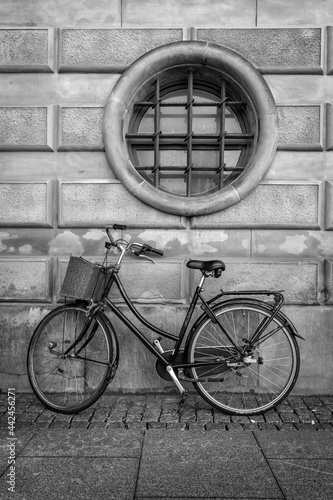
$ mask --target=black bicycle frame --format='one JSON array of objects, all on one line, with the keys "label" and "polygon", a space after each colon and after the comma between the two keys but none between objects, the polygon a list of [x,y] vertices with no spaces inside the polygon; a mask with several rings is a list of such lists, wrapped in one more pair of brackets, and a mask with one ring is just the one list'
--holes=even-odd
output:
[{"label": "black bicycle frame", "polygon": [[[204,299],[201,294],[202,289],[199,285],[195,291],[185,318],[178,337],[157,327],[144,318],[139,312],[129,298],[121,282],[117,272],[113,272],[111,279],[103,295],[106,302],[112,311],[136,336],[154,356],[158,358],[164,366],[170,365],[174,368],[188,368],[194,366],[211,366],[213,362],[179,363],[174,363],[180,350],[195,308],[200,297],[202,304],[202,308],[214,323],[218,323],[221,329],[238,352],[241,353],[242,351],[220,322],[209,305]],[[163,337],[174,341],[175,345],[170,359],[166,360],[162,353],[151,343],[113,302],[107,296],[113,284],[115,283],[121,295],[129,309],[140,322],[154,332]]]},{"label": "black bicycle frame", "polygon": [[[218,324],[221,329],[235,349],[240,355],[244,354],[243,349],[238,346],[232,337],[224,327],[214,313],[211,304],[218,299],[227,295],[259,295],[263,294],[268,295],[274,295],[276,305],[271,308],[271,315],[263,320],[247,343],[247,348],[252,347],[254,343],[258,341],[261,334],[277,314],[280,310],[283,304],[283,297],[281,293],[267,290],[223,292],[207,301],[201,296],[202,287],[197,285],[178,337],[155,326],[140,314],[128,296],[121,282],[116,269],[113,269],[104,292],[100,303],[92,307],[91,312],[83,329],[76,341],[71,345],[65,353],[66,356],[84,337],[91,325],[90,321],[96,311],[100,309],[104,300],[112,311],[136,336],[153,355],[165,366],[171,366],[174,368],[186,368],[212,365],[212,361],[189,363],[174,363],[179,353],[195,308],[199,299],[203,302],[201,307],[214,324]],[[140,322],[150,330],[163,337],[175,342],[175,346],[168,360],[163,355],[146,337],[108,297],[108,295],[114,283],[115,283],[121,295],[129,309]],[[81,347],[77,354],[87,345],[94,334],[96,327],[93,328],[88,338]]]}]

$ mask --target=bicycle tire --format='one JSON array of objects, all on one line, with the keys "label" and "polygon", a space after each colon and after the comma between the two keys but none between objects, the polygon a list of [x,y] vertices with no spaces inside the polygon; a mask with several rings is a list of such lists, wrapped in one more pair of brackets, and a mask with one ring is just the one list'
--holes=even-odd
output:
[{"label": "bicycle tire", "polygon": [[[252,415],[261,414],[277,406],[290,392],[294,386],[298,376],[300,365],[299,348],[291,325],[285,315],[278,313],[260,336],[260,340],[254,345],[253,356],[242,357],[228,339],[218,324],[212,322],[211,318],[206,315],[199,319],[188,339],[186,347],[188,363],[204,361],[215,361],[214,365],[196,367],[191,367],[188,372],[191,378],[198,379],[193,384],[198,393],[213,407],[225,413],[236,415]],[[226,302],[218,304],[213,307],[215,314],[239,347],[244,347],[255,327],[259,325],[263,319],[271,316],[271,309],[266,303],[254,300],[233,299]],[[221,363],[216,364],[221,359]]]},{"label": "bicycle tire", "polygon": [[[64,352],[71,346],[87,321],[87,310],[85,305],[73,303],[56,308],[47,314],[35,329],[29,345],[27,359],[28,374],[31,386],[38,399],[49,409],[53,411],[68,414],[77,413],[87,408],[97,401],[113,378],[118,365],[119,353],[117,338],[111,324],[103,313],[98,312],[93,317],[83,338],[74,349],[65,357]],[[87,344],[81,352],[78,351],[88,339]]]}]

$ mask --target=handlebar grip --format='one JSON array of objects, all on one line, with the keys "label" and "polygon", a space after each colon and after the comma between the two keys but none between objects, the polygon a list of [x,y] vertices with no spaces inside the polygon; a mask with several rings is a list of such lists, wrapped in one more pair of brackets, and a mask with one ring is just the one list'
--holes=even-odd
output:
[{"label": "handlebar grip", "polygon": [[150,246],[151,245],[146,245],[146,251],[147,251],[158,254],[159,255],[163,256],[164,254],[164,252],[160,250]]},{"label": "handlebar grip", "polygon": [[127,228],[127,226],[126,225],[114,224],[113,227],[114,230],[126,230]]},{"label": "handlebar grip", "polygon": [[161,256],[165,255],[164,254],[164,252],[158,249],[152,248],[151,252],[152,250],[152,252],[157,254]]}]

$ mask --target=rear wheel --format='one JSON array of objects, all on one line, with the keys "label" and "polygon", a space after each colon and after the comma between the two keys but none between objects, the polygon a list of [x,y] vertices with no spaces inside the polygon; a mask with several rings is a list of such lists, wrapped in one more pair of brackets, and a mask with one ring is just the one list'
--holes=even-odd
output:
[{"label": "rear wheel", "polygon": [[[251,346],[251,339],[258,326],[270,317],[272,311],[264,304],[236,300],[225,304],[218,305],[214,311],[222,327],[215,323],[206,315],[188,340],[188,363],[204,363],[200,366],[189,368],[190,377],[198,380],[194,385],[199,394],[215,408],[226,413],[241,415],[259,414],[273,408],[287,396],[295,384],[299,371],[300,358],[297,342],[285,318],[278,315],[264,328],[258,340]],[[229,340],[225,332],[232,338],[237,347]]]},{"label": "rear wheel", "polygon": [[[28,373],[31,385],[38,398],[51,410],[64,413],[76,413],[88,407],[96,401],[104,391],[114,375],[118,364],[118,346],[116,337],[109,322],[99,313],[89,319],[87,315],[87,310],[83,305],[70,304],[58,308],[49,313],[38,325],[31,339],[28,351]],[[84,336],[77,342],[80,335],[84,329]]]}]

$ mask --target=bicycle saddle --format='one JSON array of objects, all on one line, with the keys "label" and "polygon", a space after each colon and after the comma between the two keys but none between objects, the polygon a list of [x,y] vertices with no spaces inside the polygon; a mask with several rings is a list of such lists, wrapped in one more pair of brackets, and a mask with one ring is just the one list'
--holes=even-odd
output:
[{"label": "bicycle saddle", "polygon": [[188,268],[198,269],[202,271],[203,272],[209,272],[214,271],[215,278],[216,277],[220,277],[226,266],[225,266],[224,262],[223,262],[219,260],[207,261],[195,260],[191,260],[186,264]]}]

